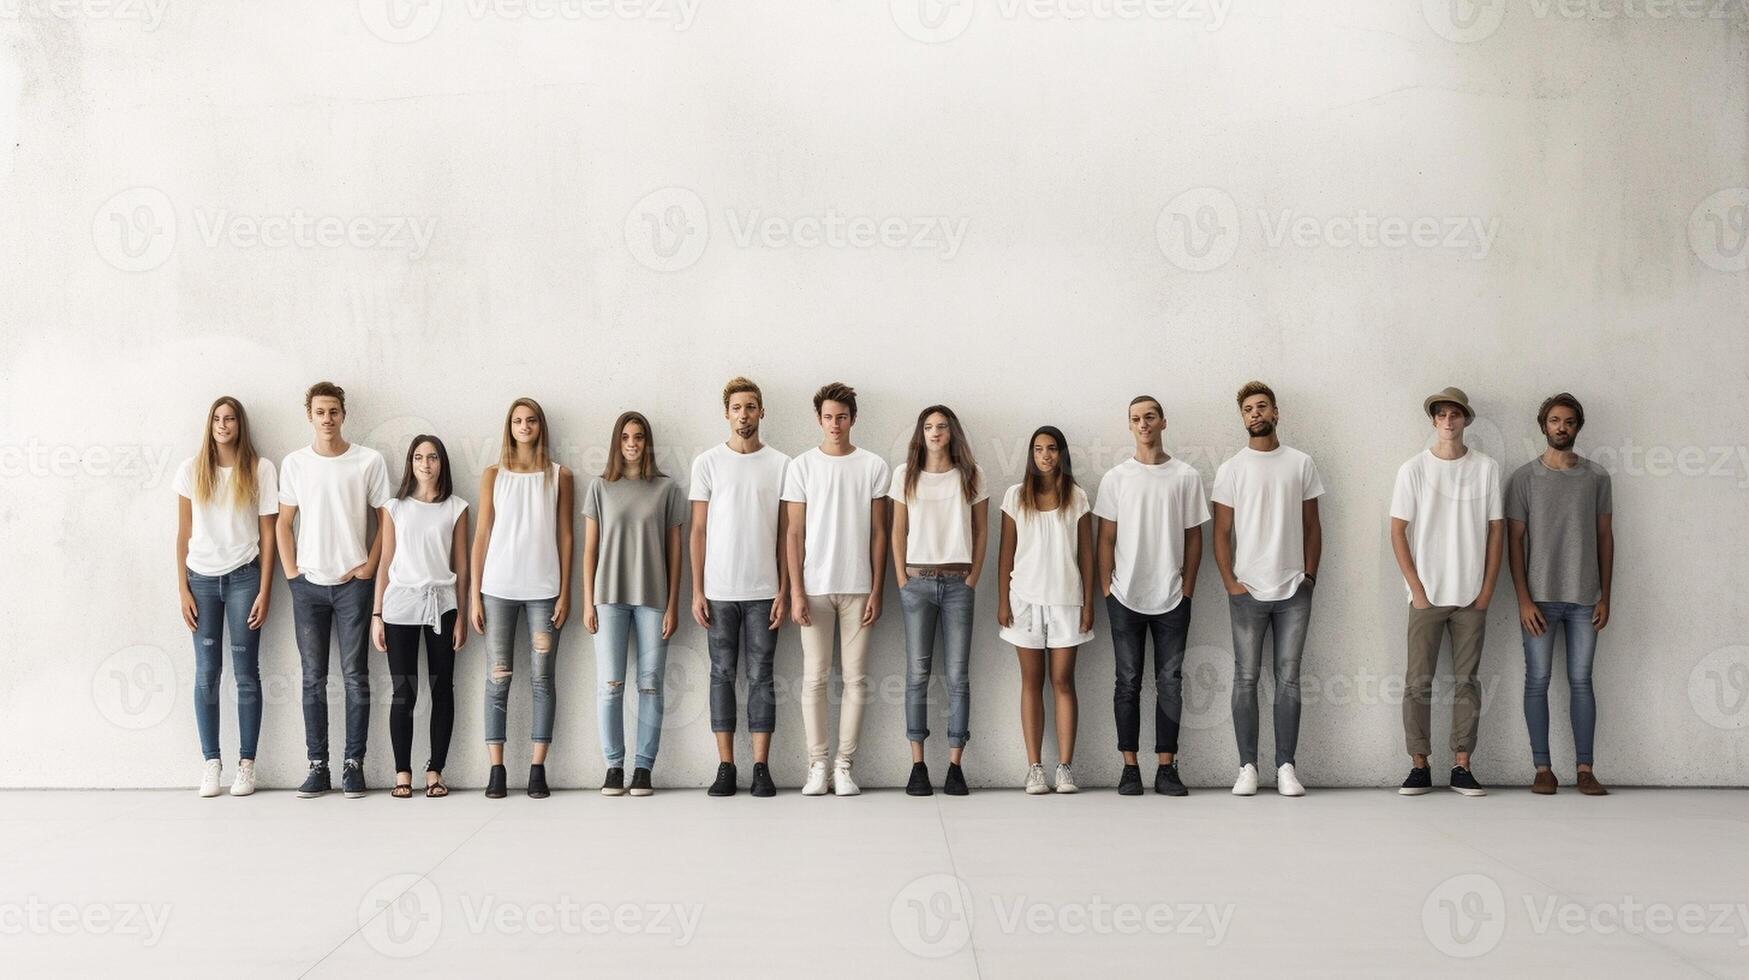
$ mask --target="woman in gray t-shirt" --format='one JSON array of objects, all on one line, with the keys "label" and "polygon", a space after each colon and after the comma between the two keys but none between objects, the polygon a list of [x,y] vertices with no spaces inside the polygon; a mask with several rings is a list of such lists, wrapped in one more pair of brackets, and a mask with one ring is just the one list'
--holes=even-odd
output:
[{"label": "woman in gray t-shirt", "polygon": [[626,794],[623,708],[628,640],[635,629],[637,642],[638,721],[633,774],[629,789],[633,797],[652,794],[651,774],[659,746],[663,713],[663,687],[667,642],[677,628],[681,529],[688,506],[680,487],[656,467],[653,432],[646,417],[635,411],[620,415],[613,428],[614,447],[603,474],[592,482],[584,497],[583,588],[590,601],[585,604],[584,625],[595,638],[600,736],[607,769],[602,794],[614,796]]}]

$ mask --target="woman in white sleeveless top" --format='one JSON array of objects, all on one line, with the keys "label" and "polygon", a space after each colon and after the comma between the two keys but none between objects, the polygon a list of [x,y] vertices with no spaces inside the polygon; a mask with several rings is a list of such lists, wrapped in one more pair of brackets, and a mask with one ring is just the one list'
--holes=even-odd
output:
[{"label": "woman in white sleeveless top", "polygon": [[518,398],[506,417],[500,462],[483,472],[471,565],[474,590],[471,612],[474,629],[485,637],[491,664],[485,694],[485,739],[491,767],[486,796],[501,799],[508,793],[503,757],[517,618],[525,618],[530,633],[533,706],[528,796],[544,799],[549,793],[543,765],[553,733],[556,699],[554,672],[560,630],[568,616],[573,537],[573,474],[550,459],[548,431],[544,412],[532,398]]}]

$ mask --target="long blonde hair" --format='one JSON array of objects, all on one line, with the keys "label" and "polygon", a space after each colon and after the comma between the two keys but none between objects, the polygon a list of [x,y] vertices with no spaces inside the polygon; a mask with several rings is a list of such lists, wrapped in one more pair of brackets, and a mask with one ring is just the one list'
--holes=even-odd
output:
[{"label": "long blonde hair", "polygon": [[529,397],[519,397],[511,404],[506,414],[501,440],[500,469],[508,471],[512,469],[511,464],[515,457],[517,444],[512,429],[512,419],[518,406],[525,406],[534,412],[538,426],[534,447],[535,460],[547,479],[551,479],[551,457],[549,449],[549,435],[547,421],[544,411],[537,401]]},{"label": "long blonde hair", "polygon": [[201,444],[194,461],[193,488],[195,502],[204,504],[212,500],[218,488],[219,450],[213,431],[213,418],[219,408],[228,406],[236,414],[235,457],[230,486],[231,505],[239,508],[256,506],[259,489],[257,483],[258,455],[251,442],[246,412],[240,401],[233,396],[222,395],[213,402],[207,414]]}]

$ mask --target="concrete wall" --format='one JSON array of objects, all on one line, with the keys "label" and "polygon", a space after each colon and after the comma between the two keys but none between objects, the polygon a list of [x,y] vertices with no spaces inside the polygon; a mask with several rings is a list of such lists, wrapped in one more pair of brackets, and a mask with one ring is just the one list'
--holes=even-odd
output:
[{"label": "concrete wall", "polygon": [[[1745,448],[1749,60],[1743,7],[1393,2],[843,3],[531,5],[198,5],[142,0],[137,5],[7,6],[0,25],[0,211],[8,273],[0,299],[1,786],[189,786],[197,776],[190,640],[175,611],[173,473],[219,392],[244,399],[263,449],[277,458],[308,440],[299,397],[309,381],[330,377],[351,392],[350,435],[398,460],[412,431],[443,434],[470,499],[510,398],[531,393],[547,406],[566,464],[598,472],[614,415],[634,406],[652,417],[671,471],[725,434],[716,393],[730,374],[755,376],[769,395],[768,441],[793,453],[817,440],[807,399],[821,381],[847,379],[863,393],[858,442],[897,460],[917,409],[940,399],[959,409],[995,482],[1015,480],[1031,427],[1049,421],[1069,432],[1085,487],[1129,451],[1124,405],[1145,390],[1166,403],[1169,448],[1205,474],[1243,442],[1231,394],[1254,375],[1280,392],[1284,440],[1315,455],[1327,481],[1323,583],[1308,645],[1301,770],[1309,785],[1389,785],[1404,769],[1398,699],[1405,607],[1385,528],[1395,467],[1429,441],[1420,398],[1449,383],[1467,387],[1481,411],[1472,441],[1513,468],[1538,451],[1533,414],[1542,395],[1571,388],[1591,417],[1580,446],[1614,473],[1618,540],[1614,618],[1599,649],[1599,772],[1614,783],[1741,785],[1749,778],[1749,614],[1742,596],[1749,449]],[[1230,630],[1212,560],[1205,557],[1191,639],[1184,773],[1195,784],[1231,780]],[[987,587],[978,612],[970,773],[981,785],[1017,785],[1022,775],[1015,655],[998,641]],[[1528,781],[1518,633],[1506,584],[1489,624],[1478,773],[1494,784]],[[703,635],[688,621],[672,643],[662,785],[703,785],[713,772]],[[303,768],[290,599],[280,582],[262,648],[269,702],[260,769],[267,784],[293,784]],[[903,782],[902,620],[893,591],[872,654],[876,686],[858,771],[869,785]],[[554,781],[566,787],[599,779],[591,642],[576,624],[563,637]],[[1080,660],[1082,780],[1116,779],[1104,615]],[[454,783],[481,782],[482,642],[460,655]],[[804,770],[794,630],[782,635],[776,777],[793,787]],[[370,778],[390,781],[386,673],[376,657]],[[513,774],[526,760],[527,688],[522,677],[511,717]],[[1554,755],[1571,770],[1558,673]],[[226,760],[235,755],[234,713],[225,710]]]}]

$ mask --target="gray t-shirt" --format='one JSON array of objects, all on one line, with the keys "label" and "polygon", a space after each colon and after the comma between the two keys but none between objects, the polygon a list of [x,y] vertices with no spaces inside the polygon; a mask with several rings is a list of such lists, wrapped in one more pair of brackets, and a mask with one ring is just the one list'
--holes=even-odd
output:
[{"label": "gray t-shirt", "polygon": [[591,482],[583,500],[583,514],[599,524],[599,546],[593,600],[596,604],[623,604],[667,608],[667,567],[665,545],[666,529],[685,523],[688,505],[680,487],[667,475],[650,479],[624,478],[611,482],[598,477]]},{"label": "gray t-shirt", "polygon": [[1581,458],[1574,467],[1558,471],[1545,465],[1540,456],[1519,467],[1512,475],[1505,490],[1505,515],[1509,520],[1524,522],[1528,586],[1533,601],[1594,604],[1602,597],[1597,548],[1597,517],[1612,513],[1611,479],[1607,471],[1593,461]]}]

